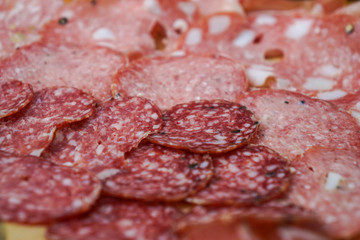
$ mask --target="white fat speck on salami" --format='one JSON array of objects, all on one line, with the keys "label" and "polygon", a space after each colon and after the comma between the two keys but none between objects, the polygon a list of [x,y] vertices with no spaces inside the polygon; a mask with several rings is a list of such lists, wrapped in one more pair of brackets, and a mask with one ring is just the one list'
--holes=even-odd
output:
[{"label": "white fat speck on salami", "polygon": [[33,91],[31,85],[22,83],[22,82],[14,80],[14,81],[5,82],[0,85],[0,118],[2,118],[13,114],[19,111],[23,108],[29,103],[30,103],[33,98]]},{"label": "white fat speck on salami", "polygon": [[171,229],[172,223],[182,215],[177,208],[163,204],[155,204],[140,202],[123,200],[103,197],[98,202],[92,210],[85,215],[65,221],[55,223],[50,226],[47,233],[47,240],[61,240],[65,239],[78,240],[96,240],[103,239],[112,240],[125,239],[172,240],[177,239]]},{"label": "white fat speck on salami", "polygon": [[159,133],[151,135],[148,139],[153,143],[170,147],[189,150],[190,151],[200,153],[220,153],[229,151],[247,144],[256,135],[258,127],[258,123],[251,112],[241,105],[223,100],[202,100],[177,105],[170,109],[163,112],[164,126]]},{"label": "white fat speck on salami", "polygon": [[204,188],[211,178],[213,174],[212,161],[210,156],[191,153],[183,150],[173,149],[149,143],[141,145],[136,149],[128,153],[125,158],[125,163],[118,173],[106,179],[104,184],[103,191],[105,194],[117,197],[139,199],[149,201],[154,201],[158,200],[165,201],[178,201],[183,199],[192,193]]},{"label": "white fat speck on salami", "polygon": [[120,95],[143,96],[152,100],[162,109],[168,109],[178,104],[195,100],[206,99],[222,99],[230,101],[236,101],[242,92],[248,88],[246,75],[241,65],[232,60],[225,57],[214,55],[196,55],[187,53],[183,56],[155,57],[135,61],[128,67],[120,70],[112,83],[112,89],[113,95],[120,94]]},{"label": "white fat speck on salami", "polygon": [[0,82],[16,79],[31,84],[36,92],[46,87],[58,87],[62,86],[75,87],[89,93],[94,97],[101,100],[108,100],[111,96],[110,86],[112,77],[116,74],[117,70],[122,67],[127,63],[127,59],[122,55],[106,48],[98,47],[81,46],[74,44],[67,44],[58,42],[39,42],[20,49],[12,56],[4,60],[0,65]]},{"label": "white fat speck on salami", "polygon": [[337,238],[351,238],[360,232],[359,226],[360,224],[360,206],[359,208],[360,195],[358,189],[360,182],[360,167],[359,165],[360,155],[359,151],[318,148],[315,147],[307,151],[304,156],[291,163],[292,167],[296,169],[293,184],[287,197],[293,202],[307,209],[314,211],[327,232],[331,236]]},{"label": "white fat speck on salami", "polygon": [[203,190],[187,198],[187,201],[195,204],[208,205],[253,205],[276,197],[286,191],[289,185],[290,173],[287,167],[287,162],[277,153],[263,146],[247,146],[221,155],[213,156],[214,171],[214,175],[207,187]]},{"label": "white fat speck on salami", "polygon": [[160,110],[148,100],[137,97],[128,97],[123,99],[115,99],[104,103],[97,108],[93,116],[85,121],[67,126],[58,131],[54,140],[43,154],[45,158],[57,164],[87,169],[95,173],[100,179],[104,179],[119,172],[124,162],[124,153],[138,146],[141,140],[147,137],[148,135],[159,131],[162,125],[162,119]]},{"label": "white fat speck on salami", "polygon": [[333,103],[339,107],[349,112],[353,117],[357,119],[357,120],[360,125],[360,90],[359,90],[353,94],[349,94],[341,98],[339,98],[335,100],[328,100]]},{"label": "white fat speck on salami", "polygon": [[352,116],[336,107],[332,104],[325,101],[311,98],[301,94],[282,90],[272,90],[268,89],[249,92],[245,94],[239,102],[245,106],[254,113],[255,117],[260,121],[261,125],[258,144],[264,145],[273,149],[292,162],[294,157],[301,155],[308,149],[313,146],[320,146],[332,148],[351,149],[360,149],[360,127]]},{"label": "white fat speck on salami", "polygon": [[0,120],[0,150],[23,155],[30,155],[39,156],[46,147],[50,144],[53,139],[56,129],[65,124],[82,120],[92,115],[94,108],[94,104],[91,96],[75,88],[63,88],[48,88],[35,92],[32,102],[25,107],[22,111]]},{"label": "white fat speck on salami", "polygon": [[100,194],[101,186],[100,181],[93,175],[85,171],[61,166],[57,166],[41,158],[30,156],[18,156],[0,151],[0,220],[21,223],[47,223],[58,219],[75,215],[85,212],[92,206]]}]

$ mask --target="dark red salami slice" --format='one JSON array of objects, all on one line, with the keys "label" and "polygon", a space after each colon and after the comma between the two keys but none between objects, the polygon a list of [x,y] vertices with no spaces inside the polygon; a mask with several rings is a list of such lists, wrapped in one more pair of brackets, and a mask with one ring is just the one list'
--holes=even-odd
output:
[{"label": "dark red salami slice", "polygon": [[85,171],[61,166],[57,166],[41,158],[30,156],[21,157],[0,151],[0,220],[23,223],[47,223],[56,219],[62,218],[82,213],[86,211],[91,207],[98,197],[101,189],[101,185],[98,179],[94,176]]},{"label": "dark red salami slice", "polygon": [[213,55],[196,55],[183,53],[186,54],[181,56],[159,57],[151,58],[134,61],[130,66],[119,71],[112,84],[112,89],[113,95],[120,94],[120,95],[141,96],[151,99],[162,109],[168,109],[177,104],[203,99],[224,99],[230,101],[236,101],[242,92],[248,88],[247,84],[246,75],[241,65],[232,60],[221,56]]},{"label": "dark red salami slice", "polygon": [[254,112],[255,117],[259,120],[261,126],[259,144],[267,146],[285,156],[290,162],[296,156],[301,155],[308,149],[313,146],[320,146],[332,148],[351,149],[360,149],[360,128],[353,117],[328,102],[316,99],[310,98],[301,94],[280,90],[260,90],[250,92],[244,95],[240,102],[250,110]]},{"label": "dark red salami slice", "polygon": [[202,100],[176,105],[172,109],[163,112],[164,126],[160,133],[152,135],[148,138],[151,142],[161,145],[175,148],[184,149],[199,153],[220,153],[232,150],[248,143],[256,134],[258,127],[258,123],[253,116],[252,112],[248,111],[245,106],[222,100]]},{"label": "dark red salami slice", "polygon": [[338,238],[348,238],[352,237],[360,232],[359,226],[360,224],[360,206],[359,208],[360,195],[358,189],[360,182],[360,168],[359,164],[360,156],[360,152],[356,152],[347,150],[331,149],[313,148],[306,152],[302,158],[298,159],[292,163],[292,167],[296,170],[292,187],[288,196],[291,201],[315,212],[328,233],[332,236]]},{"label": "dark red salami slice", "polygon": [[190,194],[204,188],[211,178],[213,174],[212,162],[210,156],[191,153],[181,150],[177,150],[148,143],[142,145],[126,155],[125,163],[118,173],[106,179],[103,190],[106,194],[119,197],[140,199],[148,201],[150,200],[173,201],[181,200],[185,198]]},{"label": "dark red salami slice", "polygon": [[11,82],[6,82],[0,85],[0,118],[8,116],[17,112],[26,106],[31,101],[33,97],[33,93],[32,88],[29,84],[24,84],[19,81],[9,81]]},{"label": "dark red salami slice", "polygon": [[357,91],[357,92],[353,94],[349,94],[342,98],[341,98],[331,101],[333,103],[339,107],[349,112],[353,117],[357,119],[359,124],[360,124],[360,90]]},{"label": "dark red salami slice", "polygon": [[133,202],[116,199],[106,198],[102,198],[92,211],[83,216],[66,221],[56,223],[50,226],[47,233],[47,240],[61,240],[65,239],[78,240],[94,240],[105,239],[109,240],[128,239],[137,239],[160,240],[176,239],[171,229],[173,222],[181,216],[180,212],[174,207],[165,205],[150,204],[133,201]]},{"label": "dark red salami slice", "polygon": [[48,88],[35,92],[33,101],[24,109],[16,114],[0,120],[0,150],[23,155],[30,155],[39,156],[42,152],[51,142],[54,136],[56,129],[64,124],[79,121],[92,115],[94,108],[93,100],[89,95],[75,88]]},{"label": "dark red salami slice", "polygon": [[253,205],[273,198],[281,194],[288,188],[289,184],[290,173],[287,167],[287,162],[279,155],[275,152],[263,146],[248,146],[229,153],[213,157],[214,171],[214,175],[207,187],[203,190],[188,198],[187,201],[192,203],[206,205]]},{"label": "dark red salami slice", "polygon": [[136,97],[130,97],[120,100],[116,99],[105,103],[100,107],[98,107],[94,115],[85,121],[68,126],[61,129],[57,132],[54,140],[49,147],[43,154],[44,157],[57,164],[87,169],[97,174],[100,179],[104,179],[119,172],[124,162],[124,153],[129,151],[137,146],[142,139],[146,138],[149,134],[154,133],[160,130],[162,123],[160,110],[149,101],[145,99]]},{"label": "dark red salami slice", "polygon": [[95,47],[79,47],[78,45],[59,43],[37,43],[18,50],[15,55],[3,61],[0,65],[0,82],[16,79],[31,84],[36,91],[46,87],[55,87],[64,86],[75,87],[92,94],[95,98],[103,100],[111,98],[111,92],[110,88],[111,78],[116,74],[117,70],[126,64],[126,58],[122,55],[105,48]]}]

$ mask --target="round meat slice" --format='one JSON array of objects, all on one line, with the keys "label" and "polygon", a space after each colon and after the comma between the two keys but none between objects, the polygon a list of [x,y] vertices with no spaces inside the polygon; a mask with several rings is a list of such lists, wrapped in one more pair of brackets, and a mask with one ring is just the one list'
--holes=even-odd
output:
[{"label": "round meat slice", "polygon": [[0,220],[21,223],[47,223],[57,219],[71,216],[85,212],[94,204],[100,193],[101,185],[98,179],[91,174],[83,170],[55,165],[41,158],[30,156],[21,157],[0,151]]},{"label": "round meat slice", "polygon": [[185,149],[198,153],[219,153],[226,152],[247,144],[256,134],[258,127],[258,123],[253,116],[253,114],[243,106],[238,104],[222,100],[202,100],[176,105],[172,109],[163,112],[164,127],[159,133],[152,135],[148,138],[153,143],[174,148]]},{"label": "round meat slice", "polygon": [[287,167],[287,161],[275,152],[263,146],[249,146],[224,154],[213,157],[214,171],[214,175],[207,187],[203,190],[188,198],[187,201],[192,203],[204,205],[254,205],[273,198],[281,194],[288,188],[289,184],[290,173]]},{"label": "round meat slice", "polygon": [[242,92],[246,91],[247,87],[246,75],[241,65],[232,60],[225,57],[214,55],[198,55],[182,53],[186,55],[149,58],[132,62],[130,66],[119,71],[112,84],[112,89],[113,95],[119,94],[122,96],[143,96],[152,100],[162,109],[168,109],[178,104],[201,99],[222,99],[230,101],[236,101]]},{"label": "round meat slice", "polygon": [[360,152],[346,150],[332,149],[314,148],[307,151],[302,158],[298,159],[292,163],[292,167],[296,170],[292,187],[288,196],[290,200],[297,204],[315,212],[328,233],[330,235],[335,238],[348,239],[360,233],[359,224],[360,226],[360,208],[359,204],[360,198],[360,194],[358,190],[360,183]]},{"label": "round meat slice", "polygon": [[111,92],[110,88],[111,80],[119,68],[123,67],[127,62],[126,58],[122,55],[105,48],[99,47],[81,47],[75,44],[55,43],[48,43],[40,42],[20,49],[12,56],[3,61],[0,65],[0,82],[4,82],[15,79],[31,84],[35,91],[48,87],[58,87],[62,86],[75,87],[89,93],[97,99],[106,100],[111,97]]},{"label": "round meat slice", "polygon": [[352,116],[338,108],[332,104],[325,101],[311,98],[298,93],[281,90],[269,90],[248,91],[239,102],[252,111],[261,124],[260,137],[257,144],[264,145],[274,150],[291,161],[297,156],[301,155],[308,149],[313,146],[320,146],[332,148],[349,149],[360,149],[360,127]]},{"label": "round meat slice", "polygon": [[204,188],[211,178],[213,174],[212,161],[209,155],[201,155],[187,152],[182,150],[177,150],[148,143],[140,146],[126,155],[124,166],[120,170],[117,174],[107,178],[104,184],[103,190],[105,194],[118,197],[139,199],[149,201],[154,201],[158,200],[165,201],[175,201],[182,200],[192,193]]},{"label": "round meat slice", "polygon": [[54,136],[56,129],[65,124],[82,120],[92,115],[94,109],[94,105],[92,97],[76,88],[48,88],[35,92],[33,101],[23,110],[6,118],[0,119],[0,150],[23,155],[28,155],[39,156],[42,152],[51,142]]},{"label": "round meat slice", "polygon": [[61,240],[65,239],[78,240],[96,240],[103,239],[112,240],[125,239],[129,240],[134,239],[160,240],[176,239],[174,234],[171,229],[172,223],[182,215],[175,207],[165,205],[151,204],[140,202],[123,200],[108,198],[101,198],[93,210],[83,216],[75,218],[65,221],[52,224],[48,229],[47,236],[47,240]]},{"label": "round meat slice", "polygon": [[13,114],[17,112],[23,108],[29,103],[30,103],[33,98],[33,91],[31,86],[15,80],[16,81],[11,81],[0,84],[0,118],[2,118]]},{"label": "round meat slice", "polygon": [[51,161],[57,164],[87,169],[95,173],[101,180],[119,172],[124,162],[124,153],[138,146],[142,139],[146,138],[149,134],[157,132],[160,130],[162,124],[161,113],[159,109],[149,101],[145,99],[137,97],[129,97],[120,100],[116,99],[106,102],[102,106],[97,108],[94,115],[90,118],[82,122],[70,125],[57,131],[55,138],[51,145],[45,150],[42,156]]}]

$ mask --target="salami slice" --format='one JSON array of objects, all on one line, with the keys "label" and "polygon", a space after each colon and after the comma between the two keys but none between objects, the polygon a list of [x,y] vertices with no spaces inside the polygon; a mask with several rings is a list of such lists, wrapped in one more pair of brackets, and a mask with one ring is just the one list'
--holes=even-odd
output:
[{"label": "salami slice", "polygon": [[162,109],[168,109],[178,104],[195,100],[206,99],[223,99],[231,101],[236,101],[240,94],[247,89],[247,82],[245,73],[241,66],[234,61],[224,57],[215,55],[196,55],[184,53],[184,56],[157,57],[144,59],[133,62],[130,66],[119,71],[112,84],[112,89],[113,95],[120,94],[120,95],[143,96],[152,100]]},{"label": "salami slice", "polygon": [[43,154],[44,157],[57,164],[87,169],[97,174],[101,180],[121,171],[118,169],[124,164],[124,153],[129,151],[137,146],[142,139],[146,138],[149,134],[154,133],[160,130],[162,123],[160,110],[149,101],[145,99],[136,97],[129,97],[121,100],[115,99],[105,103],[100,107],[97,108],[95,114],[90,118],[85,121],[64,127],[57,132],[53,142]]},{"label": "salami slice", "polygon": [[57,166],[38,157],[28,156],[21,157],[0,151],[0,220],[23,223],[47,223],[53,220],[78,214],[87,211],[97,199],[100,193],[101,185],[97,178],[85,171],[61,166]]},{"label": "salami slice", "polygon": [[213,157],[214,171],[214,175],[206,188],[192,196],[188,197],[187,201],[192,203],[206,205],[253,205],[273,198],[281,194],[288,188],[289,184],[290,173],[287,167],[287,162],[279,155],[273,151],[263,146],[248,146],[229,153]]},{"label": "salami slice", "polygon": [[89,93],[98,99],[102,100],[109,99],[111,95],[110,87],[111,79],[118,69],[126,64],[126,58],[122,55],[105,48],[95,47],[83,47],[73,44],[40,42],[23,48],[17,51],[15,55],[4,60],[0,65],[0,82],[16,79],[31,84],[36,92],[46,87],[53,87],[66,86],[79,88]]},{"label": "salami slice", "polygon": [[150,204],[133,201],[129,201],[107,198],[101,198],[93,210],[84,216],[61,222],[56,223],[50,226],[47,233],[47,239],[52,240],[61,240],[65,239],[80,240],[92,240],[105,239],[109,240],[128,239],[147,239],[151,240],[164,239],[176,239],[171,229],[173,222],[181,216],[180,212],[174,207],[165,205]]},{"label": "salami slice", "polygon": [[19,81],[9,81],[11,82],[6,82],[0,85],[0,118],[8,116],[17,112],[26,106],[32,100],[33,96],[33,92],[32,87],[28,84],[24,84]]},{"label": "salami slice", "polygon": [[357,91],[357,92],[353,94],[349,94],[342,98],[337,99],[332,101],[331,102],[343,109],[344,109],[350,113],[353,117],[357,119],[359,124],[360,124],[360,90]]},{"label": "salami slice", "polygon": [[359,233],[360,217],[360,208],[358,204],[360,200],[360,195],[358,189],[360,182],[360,177],[359,165],[360,153],[346,150],[314,148],[306,152],[302,158],[297,160],[292,163],[292,167],[296,169],[293,186],[289,195],[289,199],[295,203],[315,212],[329,234],[334,237],[339,238],[349,238]]},{"label": "salami slice", "polygon": [[351,149],[359,149],[360,145],[360,128],[353,117],[328,102],[316,99],[310,98],[301,94],[280,90],[259,90],[246,93],[239,102],[252,111],[261,124],[259,144],[264,145],[278,152],[292,161],[294,157],[301,155],[308,149],[313,146],[320,146],[332,148]]},{"label": "salami slice", "polygon": [[51,142],[57,128],[65,124],[82,120],[92,115],[94,108],[93,100],[89,95],[75,88],[48,88],[35,93],[32,103],[20,112],[0,120],[0,150],[23,155],[30,155],[39,156],[43,151]]},{"label": "salami slice", "polygon": [[142,145],[126,155],[125,164],[117,174],[106,179],[103,190],[105,194],[125,198],[132,198],[146,200],[176,201],[184,199],[190,194],[204,188],[211,178],[213,173],[212,162],[210,156],[190,153],[182,150],[177,150],[155,145],[150,143]]},{"label": "salami slice", "polygon": [[157,144],[180,149],[186,149],[198,153],[220,153],[232,150],[248,143],[256,133],[258,128],[258,123],[251,112],[247,110],[245,106],[222,100],[202,100],[176,105],[172,109],[163,112],[164,126],[160,132],[149,137],[150,141]]}]

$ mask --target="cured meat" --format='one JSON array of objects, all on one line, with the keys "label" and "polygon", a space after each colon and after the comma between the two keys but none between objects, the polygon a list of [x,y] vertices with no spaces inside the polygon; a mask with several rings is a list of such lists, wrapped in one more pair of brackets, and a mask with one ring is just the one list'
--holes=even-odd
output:
[{"label": "cured meat", "polygon": [[360,182],[360,172],[359,168],[360,152],[346,150],[332,149],[313,148],[305,153],[303,157],[298,159],[292,163],[292,167],[296,170],[292,187],[288,196],[291,201],[302,206],[307,209],[314,211],[326,230],[332,237],[339,238],[348,238],[352,237],[360,232],[359,226],[360,224],[359,206],[360,196],[358,189]]},{"label": "cured meat", "polygon": [[83,216],[66,221],[55,223],[48,228],[47,237],[48,240],[61,240],[65,239],[78,240],[92,240],[105,239],[109,240],[128,239],[143,239],[154,240],[161,239],[165,240],[170,239],[176,239],[171,230],[171,226],[175,220],[181,216],[180,212],[174,207],[165,205],[151,204],[133,201],[129,201],[107,198],[101,198],[98,203],[92,211]]},{"label": "cured meat", "polygon": [[157,144],[175,148],[184,149],[199,153],[220,153],[232,150],[248,143],[256,134],[258,127],[258,123],[253,116],[252,112],[248,111],[245,106],[222,100],[215,100],[211,101],[203,100],[176,105],[172,109],[163,112],[164,126],[162,131],[147,138],[152,142]]},{"label": "cured meat", "polygon": [[118,69],[124,66],[127,61],[125,57],[108,49],[99,47],[81,47],[75,44],[51,43],[40,42],[20,49],[13,56],[6,59],[0,64],[0,82],[16,79],[31,84],[36,92],[46,87],[52,87],[67,86],[79,88],[91,94],[96,98],[102,100],[109,99],[111,95],[110,85],[111,79]]},{"label": "cured meat", "polygon": [[287,162],[282,157],[272,150],[262,146],[248,146],[229,153],[213,157],[214,171],[214,175],[207,187],[203,190],[188,198],[187,201],[196,204],[211,205],[254,205],[278,196],[288,188],[289,184],[290,173],[287,167]]},{"label": "cured meat", "polygon": [[33,101],[24,109],[16,114],[0,120],[0,150],[17,154],[39,156],[43,151],[51,142],[57,128],[68,123],[79,121],[92,115],[94,108],[93,100],[89,95],[75,88],[48,88],[35,92]]},{"label": "cured meat", "polygon": [[95,114],[90,118],[85,121],[64,127],[57,132],[54,141],[43,154],[46,159],[60,165],[70,166],[89,170],[95,173],[100,179],[104,179],[119,172],[124,162],[124,153],[129,151],[137,146],[142,139],[146,138],[149,134],[154,133],[160,130],[162,123],[160,110],[149,101],[145,99],[136,97],[129,97],[121,100],[115,99],[105,103],[101,106],[97,108]]},{"label": "cured meat", "polygon": [[24,84],[18,81],[9,81],[11,82],[6,82],[0,85],[0,118],[8,116],[17,112],[26,106],[31,101],[33,97],[33,93],[32,88],[29,84]]},{"label": "cured meat", "polygon": [[200,13],[205,16],[211,14],[219,12],[237,12],[243,15],[245,15],[244,11],[241,5],[240,4],[239,0],[193,0],[193,2],[194,2],[198,5]]},{"label": "cured meat", "polygon": [[140,146],[136,149],[126,155],[125,163],[118,173],[106,179],[103,190],[105,194],[125,198],[132,198],[146,200],[178,201],[184,199],[190,194],[204,188],[211,178],[213,174],[212,162],[210,156],[206,155],[200,155],[191,153],[181,150],[176,150],[148,143]]},{"label": "cured meat", "polygon": [[241,66],[234,61],[227,58],[215,55],[196,55],[183,53],[186,55],[178,56],[160,57],[150,58],[134,61],[130,66],[119,71],[112,84],[112,90],[113,94],[141,96],[151,99],[162,109],[168,109],[178,104],[195,100],[206,99],[224,99],[230,101],[236,101],[242,92],[247,89],[247,82],[245,73]]},{"label": "cured meat", "polygon": [[338,9],[335,12],[335,14],[339,14],[342,15],[342,14],[355,16],[356,17],[360,17],[360,4],[359,2],[355,2],[348,5]]},{"label": "cured meat", "polygon": [[22,223],[47,223],[56,219],[72,216],[87,211],[97,199],[100,193],[101,185],[97,178],[85,171],[61,166],[57,166],[38,157],[28,156],[21,157],[0,151],[0,220]]},{"label": "cured meat", "polygon": [[360,124],[360,91],[359,89],[356,93],[347,95],[348,96],[331,101],[333,103],[341,108],[345,109],[347,111],[354,117],[357,119],[359,124]]},{"label": "cured meat", "polygon": [[321,146],[330,148],[351,149],[359,149],[360,145],[360,128],[353,117],[328,102],[316,99],[310,98],[301,94],[280,90],[259,90],[246,93],[239,102],[245,106],[254,113],[255,117],[259,120],[261,127],[259,136],[261,136],[257,143],[269,147],[279,153],[290,161],[295,157],[301,155],[308,149],[313,146]]}]

